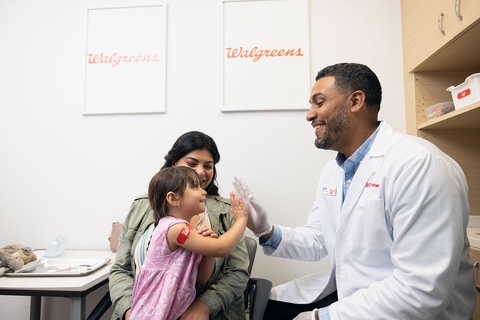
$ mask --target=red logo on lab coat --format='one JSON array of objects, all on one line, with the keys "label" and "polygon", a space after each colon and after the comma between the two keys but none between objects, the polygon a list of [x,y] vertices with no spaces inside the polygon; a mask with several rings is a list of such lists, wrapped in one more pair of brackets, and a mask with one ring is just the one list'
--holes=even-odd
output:
[{"label": "red logo on lab coat", "polygon": [[379,188],[379,184],[373,183],[366,183],[365,187],[367,188],[372,187]]}]

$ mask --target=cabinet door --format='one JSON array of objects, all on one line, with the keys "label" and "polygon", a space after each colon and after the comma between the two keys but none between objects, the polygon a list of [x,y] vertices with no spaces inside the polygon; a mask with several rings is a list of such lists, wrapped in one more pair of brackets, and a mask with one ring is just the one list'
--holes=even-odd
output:
[{"label": "cabinet door", "polygon": [[[470,255],[474,263],[477,262],[477,266],[475,270],[475,277],[476,285],[478,286],[480,282],[480,272],[479,268],[480,262],[480,250],[479,250],[475,248],[471,247],[470,251]],[[473,320],[480,320],[480,293],[477,292],[477,301],[473,317]]]},{"label": "cabinet door", "polygon": [[402,0],[401,6],[402,10],[402,30],[404,49],[404,61],[407,72],[409,72],[422,61],[431,55],[440,42],[444,39],[444,35],[440,31],[438,27],[438,19],[446,6],[447,0]]},{"label": "cabinet door", "polygon": [[[444,24],[446,35],[449,41],[452,37],[455,37],[470,26],[476,24],[480,17],[480,1],[476,0],[448,0],[445,9],[446,14],[444,18]],[[462,20],[461,21],[458,17],[459,14]]]},{"label": "cabinet door", "polygon": [[[402,29],[404,49],[404,60],[407,73],[413,71],[422,62],[431,56],[450,41],[458,37],[460,33],[466,30],[473,25],[480,22],[480,0],[402,0]],[[461,20],[457,17],[456,10],[463,19]]]}]

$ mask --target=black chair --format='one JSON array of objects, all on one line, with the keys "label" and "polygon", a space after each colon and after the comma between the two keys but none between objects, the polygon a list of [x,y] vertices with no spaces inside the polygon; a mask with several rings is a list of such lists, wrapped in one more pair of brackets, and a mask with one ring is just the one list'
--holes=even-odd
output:
[{"label": "black chair", "polygon": [[[264,312],[268,301],[272,283],[266,279],[256,278],[250,278],[244,293],[245,309],[249,311],[249,320],[259,320],[263,319]],[[108,291],[87,318],[87,320],[99,320],[112,304],[109,293]],[[255,240],[249,237],[245,237],[245,241],[249,257],[248,275],[250,276],[254,261],[257,247],[257,244]]]}]

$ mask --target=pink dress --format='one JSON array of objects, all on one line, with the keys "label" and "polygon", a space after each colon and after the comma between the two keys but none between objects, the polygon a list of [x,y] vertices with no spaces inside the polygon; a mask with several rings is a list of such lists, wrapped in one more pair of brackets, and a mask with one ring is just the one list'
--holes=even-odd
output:
[{"label": "pink dress", "polygon": [[173,252],[170,252],[166,239],[168,230],[171,226],[180,223],[187,223],[187,221],[173,217],[168,216],[161,219],[155,229],[151,239],[145,261],[136,277],[133,293],[133,303],[130,315],[130,320],[145,319],[153,319],[157,320],[172,319],[178,319],[190,305],[194,301],[195,295],[195,286],[198,270],[198,265],[201,255],[180,247]]}]

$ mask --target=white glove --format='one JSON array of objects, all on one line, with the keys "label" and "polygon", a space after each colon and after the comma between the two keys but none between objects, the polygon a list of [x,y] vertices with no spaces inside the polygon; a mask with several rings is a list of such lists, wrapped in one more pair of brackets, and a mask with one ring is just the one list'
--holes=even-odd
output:
[{"label": "white glove", "polygon": [[315,320],[315,311],[318,309],[315,309],[312,311],[303,312],[297,315],[298,316],[293,319],[295,320]]},{"label": "white glove", "polygon": [[248,214],[248,218],[247,227],[252,230],[256,237],[260,237],[271,232],[272,230],[272,225],[268,218],[266,211],[263,208],[256,200],[249,188],[243,179],[240,175],[234,175],[233,183],[236,193],[241,196],[246,207]]}]

